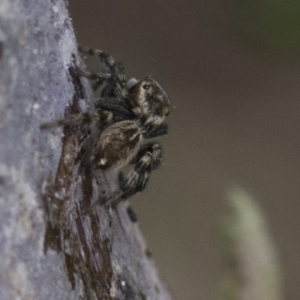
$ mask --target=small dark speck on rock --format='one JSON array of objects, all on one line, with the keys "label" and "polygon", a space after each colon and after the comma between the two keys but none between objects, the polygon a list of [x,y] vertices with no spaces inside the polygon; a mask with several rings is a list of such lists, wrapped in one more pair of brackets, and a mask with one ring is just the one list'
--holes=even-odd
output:
[{"label": "small dark speck on rock", "polygon": [[0,176],[0,185],[4,185],[5,183],[5,178],[2,176]]},{"label": "small dark speck on rock", "polygon": [[152,258],[153,256],[153,255],[150,249],[148,248],[146,248],[145,253],[148,258]]},{"label": "small dark speck on rock", "polygon": [[131,206],[128,206],[127,209],[127,213],[130,219],[133,223],[136,223],[138,220],[137,215]]},{"label": "small dark speck on rock", "polygon": [[0,41],[0,59],[2,59],[3,53],[3,43],[4,42]]}]

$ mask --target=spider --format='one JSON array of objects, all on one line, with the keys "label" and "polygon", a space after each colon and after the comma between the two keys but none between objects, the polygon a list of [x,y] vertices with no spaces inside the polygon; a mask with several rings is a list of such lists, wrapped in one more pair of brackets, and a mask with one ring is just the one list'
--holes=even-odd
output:
[{"label": "spider", "polygon": [[43,124],[40,128],[45,129],[57,126],[89,124],[95,123],[101,131],[95,142],[93,153],[90,160],[93,167],[105,170],[119,168],[129,164],[133,166],[126,178],[120,177],[120,182],[118,190],[92,204],[88,210],[92,210],[96,205],[109,203],[115,205],[121,201],[127,199],[135,194],[144,190],[152,171],[158,168],[162,161],[162,148],[157,142],[153,141],[144,144],[144,140],[168,134],[168,125],[162,122],[169,113],[170,107],[169,98],[161,86],[150,76],[145,76],[144,80],[131,79],[126,81],[123,65],[108,54],[96,49],[84,48],[79,46],[79,51],[84,54],[99,57],[103,64],[103,69],[99,72],[94,73],[78,69],[78,74],[96,82],[95,89],[102,85],[100,98],[95,101],[96,112],[88,112],[78,115],[72,115],[65,119]]}]

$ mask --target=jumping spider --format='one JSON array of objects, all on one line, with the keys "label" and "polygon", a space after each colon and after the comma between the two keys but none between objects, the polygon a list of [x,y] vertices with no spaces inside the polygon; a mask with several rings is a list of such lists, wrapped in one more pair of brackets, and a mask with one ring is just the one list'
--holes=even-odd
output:
[{"label": "jumping spider", "polygon": [[147,76],[142,80],[131,79],[126,82],[123,65],[115,60],[112,56],[99,50],[79,47],[79,52],[93,56],[98,56],[104,65],[103,71],[95,73],[77,70],[80,75],[96,82],[95,88],[102,84],[101,97],[95,103],[96,111],[91,113],[87,112],[79,115],[74,115],[64,119],[41,125],[44,130],[56,126],[89,124],[94,123],[99,127],[100,133],[95,144],[91,161],[92,165],[97,168],[106,169],[120,168],[128,164],[135,165],[126,178],[120,180],[120,186],[119,190],[104,198],[95,202],[89,210],[99,203],[108,203],[115,204],[132,196],[145,189],[151,172],[161,164],[162,158],[162,147],[156,142],[142,143],[146,139],[153,138],[167,134],[168,126],[162,123],[170,111],[170,102],[168,96],[159,84],[152,77]]}]

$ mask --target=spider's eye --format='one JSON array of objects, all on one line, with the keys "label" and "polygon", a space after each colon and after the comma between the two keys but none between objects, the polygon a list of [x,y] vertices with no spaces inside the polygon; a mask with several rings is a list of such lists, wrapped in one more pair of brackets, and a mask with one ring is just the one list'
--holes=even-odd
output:
[{"label": "spider's eye", "polygon": [[145,84],[142,86],[144,90],[148,90],[150,87],[150,85],[146,84]]}]

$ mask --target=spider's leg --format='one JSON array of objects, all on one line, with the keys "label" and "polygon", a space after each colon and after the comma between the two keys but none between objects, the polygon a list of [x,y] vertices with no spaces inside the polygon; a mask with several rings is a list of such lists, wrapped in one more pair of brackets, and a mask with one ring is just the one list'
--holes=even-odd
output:
[{"label": "spider's leg", "polygon": [[149,133],[149,134],[144,137],[148,138],[153,138],[161,136],[168,134],[168,125],[164,123],[162,124],[157,128],[153,131]]},{"label": "spider's leg", "polygon": [[120,190],[123,192],[120,198],[112,202],[113,205],[115,205],[122,200],[126,200],[127,199],[135,194],[144,190],[148,181],[150,175],[152,171],[159,167],[162,161],[162,149],[160,145],[156,142],[153,142],[146,144],[141,148],[133,161],[134,167],[132,171],[128,175],[121,183]]},{"label": "spider's leg", "polygon": [[91,48],[83,47],[79,45],[78,48],[79,52],[92,56],[98,56],[104,63],[107,67],[112,67],[116,65],[116,64],[119,65],[112,56],[102,51],[103,50],[95,49]]},{"label": "spider's leg", "polygon": [[93,56],[98,56],[105,65],[105,70],[97,73],[93,73],[81,70],[77,70],[80,75],[92,80],[96,80],[100,82],[106,81],[110,84],[114,86],[114,91],[115,89],[116,94],[124,97],[127,93],[126,84],[126,78],[124,72],[124,67],[120,62],[116,62],[114,58],[110,55],[100,50],[78,46],[78,48],[81,53]]},{"label": "spider's leg", "polygon": [[92,90],[95,92],[99,89],[103,82],[97,81],[92,85]]},{"label": "spider's leg", "polygon": [[135,159],[130,163],[135,164],[133,169],[125,179],[122,174],[119,178],[120,184],[120,189],[101,199],[95,202],[83,212],[84,215],[89,213],[93,211],[96,206],[101,205],[110,205],[114,208],[120,202],[127,199],[137,193],[145,189],[147,183],[149,178],[150,173],[157,168],[160,164],[162,160],[162,149],[160,145],[155,142],[150,142],[152,143],[145,144],[139,151]]},{"label": "spider's leg", "polygon": [[90,48],[81,46],[82,45],[78,45],[78,51],[81,53],[91,56],[98,56],[102,53],[104,52],[102,50]]},{"label": "spider's leg", "polygon": [[110,74],[106,72],[99,72],[95,73],[86,71],[79,68],[77,68],[76,71],[79,76],[82,76],[87,78],[91,80],[96,80],[100,86],[100,84],[101,84],[109,78],[110,78]]},{"label": "spider's leg", "polygon": [[100,111],[97,113],[88,113],[88,112],[81,114],[76,115],[72,115],[64,119],[57,120],[52,122],[42,124],[40,127],[42,129],[49,129],[54,127],[63,126],[85,125],[87,125],[93,123],[105,124],[112,118],[112,114],[110,112],[104,111]]},{"label": "spider's leg", "polygon": [[[119,190],[117,191],[112,193],[107,196],[96,201],[90,205],[87,209],[83,210],[83,211],[82,215],[86,215],[90,213],[99,205],[105,205],[105,206],[110,203],[116,201],[121,197],[122,193],[123,192]],[[109,207],[108,205],[107,207]]]}]

